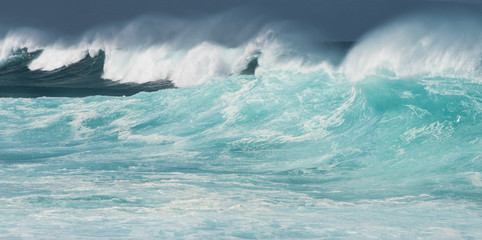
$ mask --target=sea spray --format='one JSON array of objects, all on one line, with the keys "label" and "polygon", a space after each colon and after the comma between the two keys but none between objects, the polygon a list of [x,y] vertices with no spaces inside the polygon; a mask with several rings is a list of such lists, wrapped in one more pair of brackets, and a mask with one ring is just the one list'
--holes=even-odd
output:
[{"label": "sea spray", "polygon": [[469,14],[461,16],[447,13],[443,15],[414,15],[398,20],[370,33],[359,42],[350,52],[343,63],[342,70],[350,80],[356,82],[372,75],[385,74],[387,78],[428,77],[464,78],[480,81],[482,70],[482,17]]}]

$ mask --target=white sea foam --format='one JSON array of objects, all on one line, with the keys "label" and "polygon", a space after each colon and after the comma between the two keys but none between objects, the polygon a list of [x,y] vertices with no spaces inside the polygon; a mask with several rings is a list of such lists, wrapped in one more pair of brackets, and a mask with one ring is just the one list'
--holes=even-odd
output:
[{"label": "white sea foam", "polygon": [[28,66],[30,70],[35,70],[50,71],[65,67],[77,62],[85,58],[88,53],[87,50],[84,50],[76,48],[64,48],[53,46],[55,47],[49,47],[44,49],[39,57],[32,61]]},{"label": "white sea foam", "polygon": [[234,73],[237,60],[243,56],[243,48],[227,48],[206,42],[204,42],[190,49],[174,49],[167,45],[152,46],[146,49],[121,50],[113,49],[106,49],[106,57],[103,77],[109,79],[122,82],[132,82],[141,83],[158,80],[166,79],[170,80],[179,87],[198,85],[209,79],[217,77],[223,77]]}]

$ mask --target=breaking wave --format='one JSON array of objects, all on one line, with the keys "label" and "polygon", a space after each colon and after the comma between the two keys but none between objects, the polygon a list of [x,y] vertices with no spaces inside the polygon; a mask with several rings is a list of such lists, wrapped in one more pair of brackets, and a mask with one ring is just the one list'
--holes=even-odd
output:
[{"label": "breaking wave", "polygon": [[[154,17],[143,17],[123,25],[106,27],[92,30],[82,36],[77,40],[55,39],[43,32],[31,29],[20,29],[8,31],[0,42],[0,67],[19,58],[29,61],[27,65],[30,71],[52,72],[67,68],[88,58],[95,59],[101,54],[103,63],[99,79],[124,84],[142,84],[159,81],[171,82],[175,87],[186,87],[200,85],[211,79],[243,74],[254,74],[256,68],[284,70],[313,71],[323,68],[328,71],[340,73],[352,82],[357,82],[368,77],[380,75],[389,78],[424,77],[442,77],[470,79],[470,81],[480,81],[482,52],[482,22],[479,16],[445,16],[413,16],[395,21],[368,34],[351,49],[352,43],[330,43],[320,38],[309,39],[309,34],[289,32],[293,29],[284,24],[245,25],[228,26],[221,20],[213,18],[193,21]],[[8,79],[16,78],[13,74]]]},{"label": "breaking wave", "polygon": [[[289,23],[266,24],[254,27],[249,24],[242,26],[225,26],[210,18],[199,22],[155,17],[150,16],[137,19],[124,25],[106,27],[92,30],[76,40],[56,39],[43,40],[47,34],[32,29],[8,30],[1,42],[0,66],[20,58],[29,60],[27,66],[30,71],[52,72],[67,68],[87,58],[95,59],[101,52],[104,59],[101,78],[120,83],[132,83],[141,84],[160,80],[169,81],[176,87],[186,87],[199,85],[210,79],[234,75],[253,74],[256,67],[261,63],[266,67],[275,67],[280,64],[294,68],[309,64],[314,65],[322,58],[336,60],[346,48],[343,44],[325,43],[318,46],[298,33],[283,31],[291,27]],[[322,49],[326,55],[316,53]],[[316,51],[309,53],[307,49]]]},{"label": "breaking wave", "polygon": [[0,236],[7,238],[34,238],[40,231],[52,239],[60,236],[138,238],[274,238],[432,238],[475,239],[481,235],[482,138],[481,27],[480,16],[415,16],[393,22],[370,33],[358,42],[327,42],[321,37],[298,31],[288,23],[227,25],[216,17],[194,22],[152,17],[142,18],[126,24],[95,29],[75,39],[64,39],[29,29],[12,30],[1,40],[0,97],[0,189],[2,202]]},{"label": "breaking wave", "polygon": [[350,52],[343,63],[342,70],[349,80],[356,82],[371,76],[384,76],[388,78],[411,78],[436,77],[461,78],[475,80],[480,82],[482,71],[482,17],[473,15],[463,16],[456,16],[448,14],[443,16],[411,16],[394,22],[374,31],[362,39]]}]

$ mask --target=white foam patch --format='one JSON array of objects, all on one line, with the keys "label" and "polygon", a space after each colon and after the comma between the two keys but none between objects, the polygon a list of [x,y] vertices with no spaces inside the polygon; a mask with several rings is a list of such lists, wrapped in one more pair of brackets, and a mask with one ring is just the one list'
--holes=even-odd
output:
[{"label": "white foam patch", "polygon": [[468,172],[466,173],[465,173],[470,180],[472,184],[473,185],[477,187],[482,187],[482,174],[479,172]]},{"label": "white foam patch", "polygon": [[153,134],[146,135],[136,134],[132,134],[127,131],[123,131],[125,132],[120,132],[118,138],[121,140],[125,140],[139,142],[144,142],[150,144],[174,144],[177,142],[183,141],[183,138],[181,137],[167,135]]},{"label": "white foam patch", "polygon": [[412,128],[403,133],[401,136],[402,139],[407,142],[410,142],[416,139],[421,138],[442,139],[449,137],[453,134],[454,128],[450,122],[446,121],[442,122],[437,121],[430,124],[431,125],[426,125],[420,128]]}]

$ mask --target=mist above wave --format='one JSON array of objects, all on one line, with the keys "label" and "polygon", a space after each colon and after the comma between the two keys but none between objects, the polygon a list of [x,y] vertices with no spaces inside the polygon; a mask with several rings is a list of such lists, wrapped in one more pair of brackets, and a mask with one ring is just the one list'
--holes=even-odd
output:
[{"label": "mist above wave", "polygon": [[482,70],[482,18],[476,15],[468,14],[459,14],[444,12],[443,13],[424,15],[413,15],[397,20],[378,29],[368,34],[352,49],[343,62],[341,69],[350,81],[357,82],[374,75],[383,75],[389,78],[424,77],[443,77],[472,79],[480,83]]}]

